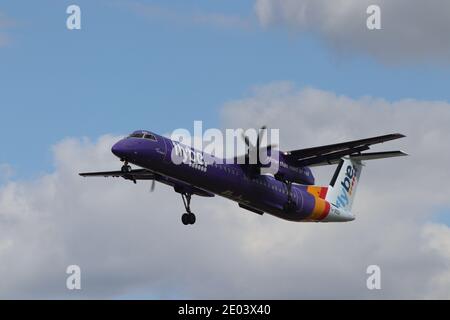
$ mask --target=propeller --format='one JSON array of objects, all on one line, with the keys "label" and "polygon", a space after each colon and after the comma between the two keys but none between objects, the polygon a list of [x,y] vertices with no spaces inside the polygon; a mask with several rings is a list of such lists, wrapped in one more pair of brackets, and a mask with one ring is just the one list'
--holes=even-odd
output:
[{"label": "propeller", "polygon": [[[257,140],[256,143],[256,147],[251,143],[249,138],[243,133],[242,132],[242,137],[248,149],[247,148],[248,151],[246,155],[246,162],[248,162],[249,156],[250,153],[254,153],[250,150],[252,149],[256,149],[257,162],[257,166],[261,165],[259,157],[259,152],[261,148],[261,141],[264,137],[267,131],[267,126],[263,125],[258,132]],[[268,150],[278,147],[276,146],[278,145],[273,144],[265,146],[264,148]]]}]

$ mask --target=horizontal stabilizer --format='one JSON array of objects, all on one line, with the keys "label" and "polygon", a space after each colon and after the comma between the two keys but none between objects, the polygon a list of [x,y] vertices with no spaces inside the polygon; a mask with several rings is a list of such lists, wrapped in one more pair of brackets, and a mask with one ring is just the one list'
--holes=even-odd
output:
[{"label": "horizontal stabilizer", "polygon": [[[308,166],[314,166],[338,163],[341,158],[345,156],[350,156],[352,157],[361,155],[361,152],[369,150],[372,145],[381,143],[405,137],[403,134],[395,133],[375,137],[322,146],[304,149],[294,150],[284,153],[283,157],[290,165],[299,167]],[[380,158],[396,156],[400,154],[389,154],[380,155],[383,153],[377,153]],[[376,159],[374,153],[370,159]]]},{"label": "horizontal stabilizer", "polygon": [[350,156],[352,159],[357,160],[373,160],[387,158],[403,156],[407,156],[408,154],[401,151],[385,151],[383,152],[379,152],[363,153],[359,155]]},{"label": "horizontal stabilizer", "polygon": [[[377,152],[363,153],[354,155],[350,155],[350,158],[356,161],[374,160],[379,159],[380,159],[403,156],[407,156],[409,154],[402,152],[404,151],[386,151],[382,152]],[[325,161],[316,163],[312,165],[310,165],[311,167],[318,166],[331,165],[336,164],[340,162],[340,159],[332,159],[334,160]]]}]

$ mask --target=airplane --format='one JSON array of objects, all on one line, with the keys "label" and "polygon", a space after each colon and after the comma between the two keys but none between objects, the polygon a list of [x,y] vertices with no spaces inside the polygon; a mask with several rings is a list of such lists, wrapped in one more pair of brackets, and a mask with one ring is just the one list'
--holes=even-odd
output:
[{"label": "airplane", "polygon": [[[242,208],[260,215],[266,213],[288,221],[305,222],[340,222],[353,221],[355,217],[351,210],[364,161],[378,159],[403,156],[408,155],[401,151],[366,152],[373,145],[405,137],[404,135],[396,133],[340,143],[284,152],[276,149],[276,146],[267,146],[268,155],[278,151],[279,170],[274,174],[260,174],[264,165],[259,159],[254,165],[246,161],[242,164],[233,161],[233,165],[212,155],[204,157],[203,153],[189,146],[146,130],[138,130],[113,145],[111,151],[124,163],[120,171],[112,171],[80,173],[81,177],[120,177],[135,183],[139,180],[152,180],[151,190],[154,191],[155,181],[174,187],[175,192],[181,195],[186,212],[181,215],[183,225],[192,225],[197,221],[190,205],[192,195],[207,197],[221,196],[236,202]],[[338,164],[329,185],[315,185],[315,179],[310,167]],[[256,146],[243,134],[246,147],[246,160],[251,151],[261,149],[260,143],[266,131],[265,125],[258,133]],[[171,155],[175,153],[186,160],[180,164],[175,164]],[[222,160],[205,162],[204,158]],[[132,169],[130,164],[136,165],[139,169]]]}]

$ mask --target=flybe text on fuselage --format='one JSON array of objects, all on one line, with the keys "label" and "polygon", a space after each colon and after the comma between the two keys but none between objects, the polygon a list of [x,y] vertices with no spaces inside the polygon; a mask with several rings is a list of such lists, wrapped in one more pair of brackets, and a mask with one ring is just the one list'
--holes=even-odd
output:
[{"label": "flybe text on fuselage", "polygon": [[206,169],[207,165],[208,165],[204,158],[202,153],[195,150],[190,147],[175,141],[172,141],[173,147],[171,157],[172,162],[177,165],[182,163],[192,165],[198,165],[203,167]]}]

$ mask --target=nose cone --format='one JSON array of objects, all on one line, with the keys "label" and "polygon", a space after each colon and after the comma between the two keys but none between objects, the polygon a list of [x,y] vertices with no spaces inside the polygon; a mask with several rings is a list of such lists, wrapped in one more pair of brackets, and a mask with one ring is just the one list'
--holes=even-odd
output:
[{"label": "nose cone", "polygon": [[122,159],[125,159],[127,155],[127,148],[125,143],[124,140],[122,140],[113,145],[113,146],[111,150],[113,154]]}]

